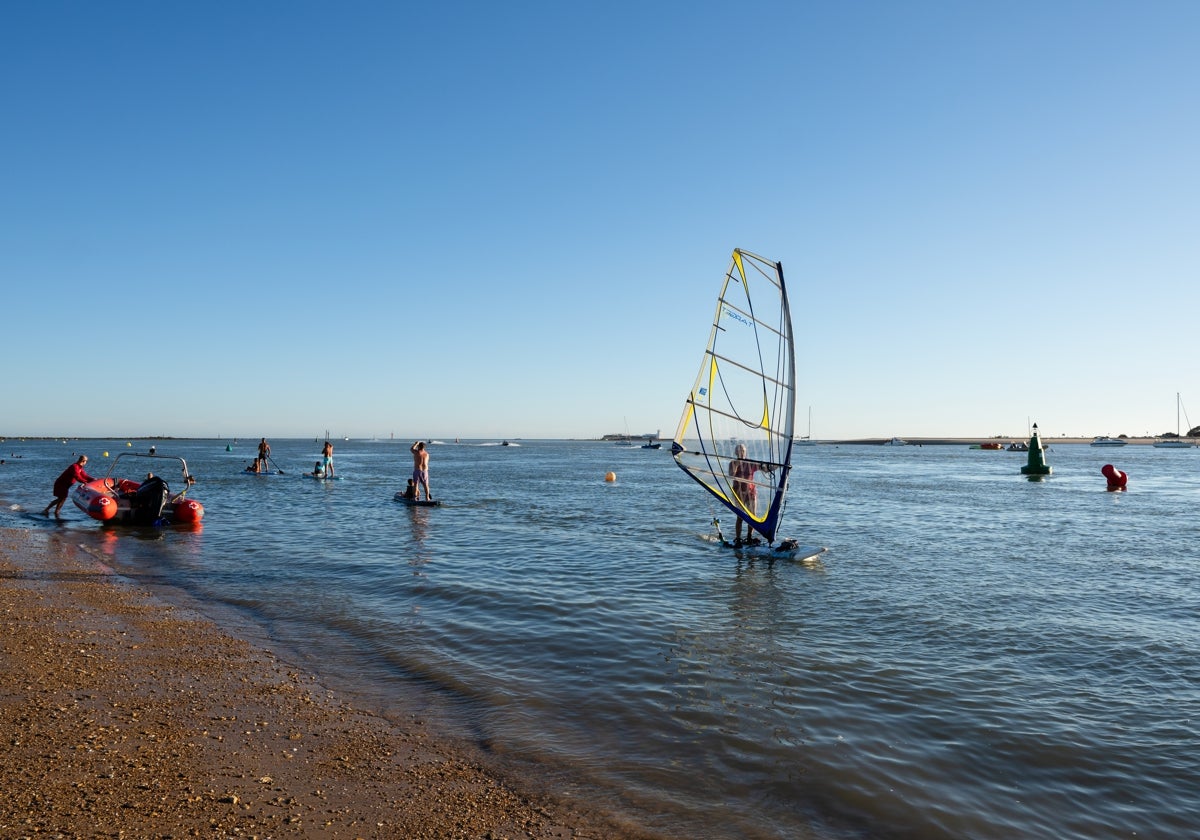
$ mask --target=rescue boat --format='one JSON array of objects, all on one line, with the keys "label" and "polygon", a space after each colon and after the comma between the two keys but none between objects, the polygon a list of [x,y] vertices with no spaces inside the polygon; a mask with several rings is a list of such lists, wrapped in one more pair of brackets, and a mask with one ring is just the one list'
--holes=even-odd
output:
[{"label": "rescue boat", "polygon": [[[194,481],[183,458],[135,453],[123,453],[114,460],[105,477],[77,485],[72,494],[73,503],[90,517],[99,521],[121,524],[144,525],[188,524],[200,522],[204,514],[203,505],[196,500],[184,498]],[[157,473],[164,461],[181,466],[183,490],[172,494],[167,481]],[[146,467],[146,476],[141,481],[119,477],[118,466],[123,459],[129,459],[123,467],[128,470],[137,464],[137,475]]]}]

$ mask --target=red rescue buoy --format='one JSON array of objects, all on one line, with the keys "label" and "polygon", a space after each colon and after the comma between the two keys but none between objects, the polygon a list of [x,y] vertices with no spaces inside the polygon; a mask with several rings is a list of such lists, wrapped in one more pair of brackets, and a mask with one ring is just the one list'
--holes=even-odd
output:
[{"label": "red rescue buoy", "polygon": [[1101,472],[1107,480],[1107,491],[1125,491],[1129,475],[1110,464],[1107,464],[1102,467]]}]

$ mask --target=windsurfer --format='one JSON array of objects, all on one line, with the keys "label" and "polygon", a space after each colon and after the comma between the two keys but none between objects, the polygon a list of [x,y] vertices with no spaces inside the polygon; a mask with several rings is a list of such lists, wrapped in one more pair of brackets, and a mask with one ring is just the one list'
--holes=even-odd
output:
[{"label": "windsurfer", "polygon": [[413,456],[414,466],[412,480],[419,488],[423,488],[426,501],[431,500],[428,473],[429,454],[423,442],[417,441],[409,448]]},{"label": "windsurfer", "polygon": [[[735,460],[731,461],[728,468],[734,494],[742,506],[751,514],[757,514],[757,490],[753,475],[761,469],[767,469],[764,465],[758,462],[746,460],[746,446],[739,443],[735,448]],[[742,537],[743,520],[740,516],[736,518],[735,533],[735,545],[743,544]],[[751,528],[747,528],[747,543],[756,540]]]},{"label": "windsurfer", "polygon": [[60,518],[60,512],[74,483],[86,483],[95,480],[83,470],[88,460],[87,455],[81,455],[74,464],[70,466],[58,477],[53,486],[54,499],[43,511],[43,516],[49,516],[51,506],[54,506],[55,518]]}]

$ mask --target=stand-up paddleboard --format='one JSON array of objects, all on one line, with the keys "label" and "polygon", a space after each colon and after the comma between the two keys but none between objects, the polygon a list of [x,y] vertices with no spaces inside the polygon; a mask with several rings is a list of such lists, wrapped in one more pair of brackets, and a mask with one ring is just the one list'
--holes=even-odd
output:
[{"label": "stand-up paddleboard", "polygon": [[329,476],[321,475],[314,475],[310,472],[308,473],[304,473],[301,475],[305,478],[318,481],[340,481],[344,480],[344,477],[340,475]]},{"label": "stand-up paddleboard", "polygon": [[441,506],[441,500],[431,500],[413,499],[405,497],[402,492],[397,492],[394,497],[395,501],[401,502],[411,507],[424,507]]},{"label": "stand-up paddleboard", "polygon": [[824,549],[800,545],[796,539],[777,539],[787,493],[794,438],[796,379],[793,330],[782,265],[741,249],[735,249],[721,288],[698,375],[689,394],[671,448],[677,465],[749,528],[747,543],[732,543],[722,536],[717,521],[717,542],[745,555],[792,559],[816,557]]}]

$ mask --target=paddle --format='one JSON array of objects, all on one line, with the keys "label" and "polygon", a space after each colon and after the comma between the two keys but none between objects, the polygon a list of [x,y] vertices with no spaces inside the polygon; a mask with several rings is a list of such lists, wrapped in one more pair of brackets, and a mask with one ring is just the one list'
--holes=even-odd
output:
[{"label": "paddle", "polygon": [[267,459],[271,464],[277,470],[278,474],[283,475],[285,474],[283,470],[279,468],[277,464],[276,464],[268,453]]}]

